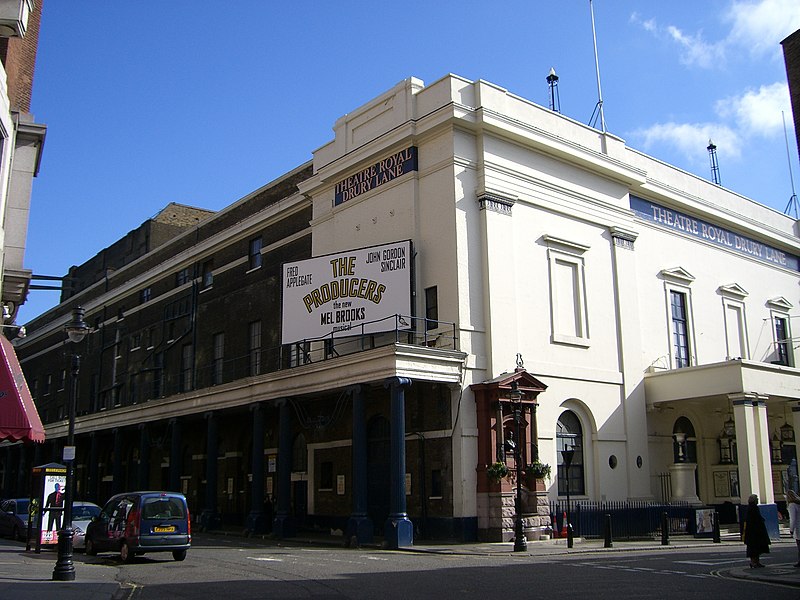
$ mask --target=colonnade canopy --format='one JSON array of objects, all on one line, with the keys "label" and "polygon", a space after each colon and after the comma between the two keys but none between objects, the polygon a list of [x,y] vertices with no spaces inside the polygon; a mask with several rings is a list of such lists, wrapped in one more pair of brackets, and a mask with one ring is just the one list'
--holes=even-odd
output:
[{"label": "colonnade canopy", "polygon": [[717,363],[650,373],[645,374],[644,382],[647,404],[651,406],[666,402],[703,399],[728,398],[733,395],[751,394],[772,399],[800,400],[800,369],[760,362],[740,359],[735,359]]},{"label": "colonnade canopy", "polygon": [[30,393],[14,349],[10,341],[0,334],[0,440],[44,442],[45,438],[45,431]]}]

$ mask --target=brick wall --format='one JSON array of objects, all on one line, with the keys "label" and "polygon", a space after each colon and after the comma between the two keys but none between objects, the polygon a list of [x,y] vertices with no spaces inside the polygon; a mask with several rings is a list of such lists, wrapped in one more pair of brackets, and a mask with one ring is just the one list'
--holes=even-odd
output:
[{"label": "brick wall", "polygon": [[24,38],[0,38],[0,59],[3,63],[7,74],[8,82],[8,90],[11,109],[20,112],[30,112],[31,100],[39,32],[43,0],[36,0],[34,10],[29,14],[26,33]]}]

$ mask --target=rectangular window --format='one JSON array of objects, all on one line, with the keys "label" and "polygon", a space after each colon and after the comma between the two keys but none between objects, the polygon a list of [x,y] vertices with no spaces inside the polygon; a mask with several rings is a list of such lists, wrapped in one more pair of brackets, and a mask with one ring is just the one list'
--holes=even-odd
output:
[{"label": "rectangular window", "polygon": [[184,268],[179,271],[176,275],[176,286],[181,286],[189,282],[190,278],[190,272],[188,268]]},{"label": "rectangular window", "polygon": [[431,471],[431,487],[430,498],[441,498],[443,494],[442,489],[442,473],[441,469],[435,469]]},{"label": "rectangular window", "polygon": [[162,352],[154,354],[153,365],[152,396],[154,398],[159,398],[163,396],[163,378],[164,376],[163,371],[164,357]]},{"label": "rectangular window", "polygon": [[425,300],[426,330],[437,328],[438,326],[439,315],[438,310],[438,290],[436,285],[425,289]]},{"label": "rectangular window", "polygon": [[46,375],[44,386],[43,393],[45,396],[50,394],[51,390],[52,380],[52,376],[53,375],[50,374]]},{"label": "rectangular window", "polygon": [[129,381],[129,399],[131,404],[137,404],[139,399],[138,398],[138,391],[136,379],[136,375],[131,375]]},{"label": "rectangular window", "polygon": [[213,353],[212,376],[212,385],[223,383],[224,365],[224,333],[218,333],[213,336]]},{"label": "rectangular window", "polygon": [[66,383],[67,373],[66,369],[61,370],[59,386],[58,391],[62,391],[66,389]]},{"label": "rectangular window", "polygon": [[207,289],[213,285],[213,260],[208,260],[203,263],[202,270],[202,288]]},{"label": "rectangular window", "polygon": [[100,410],[99,395],[99,376],[97,373],[93,373],[91,377],[90,389],[90,393],[91,411],[96,412]]},{"label": "rectangular window", "polygon": [[788,366],[790,366],[790,337],[787,317],[777,316],[772,319],[774,319],[775,351],[775,355],[776,359],[773,363]]},{"label": "rectangular window", "polygon": [[670,290],[670,297],[674,359],[676,368],[680,368],[690,366],[689,336],[687,312],[686,293]]},{"label": "rectangular window", "polygon": [[145,303],[149,301],[151,299],[152,295],[152,291],[150,287],[148,287],[141,290],[140,297],[140,301],[141,303]]},{"label": "rectangular window", "polygon": [[251,240],[249,244],[249,269],[254,269],[262,266],[262,256],[261,252],[262,248],[262,237],[258,237]]},{"label": "rectangular window", "polygon": [[327,461],[320,464],[320,491],[333,491],[333,466],[332,462]]},{"label": "rectangular window", "polygon": [[181,361],[180,392],[185,392],[193,389],[193,349],[192,344],[185,344],[182,348]]},{"label": "rectangular window", "polygon": [[249,324],[249,376],[259,375],[261,372],[261,341],[262,321],[254,321]]}]

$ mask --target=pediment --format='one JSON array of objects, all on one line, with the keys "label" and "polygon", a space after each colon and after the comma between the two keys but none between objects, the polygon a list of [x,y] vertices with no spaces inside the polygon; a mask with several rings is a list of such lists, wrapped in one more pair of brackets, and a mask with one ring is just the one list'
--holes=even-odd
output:
[{"label": "pediment", "polygon": [[720,286],[717,291],[724,296],[731,297],[742,300],[749,295],[747,291],[736,283],[730,283],[732,284],[724,285]]},{"label": "pediment", "polygon": [[771,299],[766,302],[767,306],[774,309],[787,312],[793,308],[793,304],[784,297],[780,296]]},{"label": "pediment", "polygon": [[675,267],[673,268],[661,270],[659,274],[663,279],[684,285],[689,285],[695,280],[694,276],[682,267]]}]

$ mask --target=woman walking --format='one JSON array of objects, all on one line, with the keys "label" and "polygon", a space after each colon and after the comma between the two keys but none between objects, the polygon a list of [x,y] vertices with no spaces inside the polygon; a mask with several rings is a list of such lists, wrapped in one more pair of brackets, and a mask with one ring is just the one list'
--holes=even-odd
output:
[{"label": "woman walking", "polygon": [[787,493],[788,510],[790,522],[790,533],[792,537],[796,542],[798,551],[798,562],[793,566],[800,568],[800,495],[790,489]]},{"label": "woman walking", "polygon": [[745,522],[743,540],[746,546],[746,555],[750,560],[750,568],[763,568],[764,566],[760,561],[760,555],[770,552],[769,547],[770,541],[765,524],[764,519],[760,512],[758,505],[758,498],[756,494],[751,494],[748,499],[748,504]]}]

